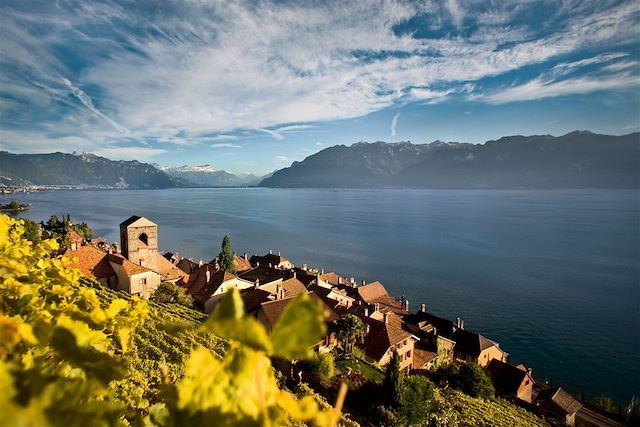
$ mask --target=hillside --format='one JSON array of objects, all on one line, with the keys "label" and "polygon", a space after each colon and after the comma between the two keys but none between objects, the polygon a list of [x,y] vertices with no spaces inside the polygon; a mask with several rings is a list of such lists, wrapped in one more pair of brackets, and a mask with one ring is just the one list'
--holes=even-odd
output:
[{"label": "hillside", "polygon": [[561,188],[637,188],[640,184],[640,133],[621,136],[600,135],[587,132],[573,132],[563,136],[509,136],[480,145],[436,142],[430,144],[392,143],[358,143],[348,147],[341,145],[328,148],[275,173],[259,184],[264,187],[351,187],[452,188],[538,188],[542,189]]},{"label": "hillside", "polygon": [[0,151],[0,185],[9,186],[38,185],[65,185],[114,188],[146,189],[175,187],[181,183],[177,180],[157,169],[151,165],[134,161],[115,161],[86,153],[79,155],[61,153],[41,154],[14,154],[4,151]]}]

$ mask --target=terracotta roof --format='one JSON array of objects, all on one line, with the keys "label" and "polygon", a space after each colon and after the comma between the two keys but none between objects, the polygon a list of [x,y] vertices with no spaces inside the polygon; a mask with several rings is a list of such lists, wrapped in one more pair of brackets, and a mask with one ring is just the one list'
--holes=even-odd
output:
[{"label": "terracotta roof", "polygon": [[304,285],[308,287],[316,278],[316,275],[304,270],[303,269],[298,267],[294,267],[293,270],[296,274],[296,278],[301,281]]},{"label": "terracotta roof", "polygon": [[464,329],[457,328],[453,322],[427,312],[418,311],[417,313],[408,315],[403,318],[405,322],[416,326],[427,334],[432,330],[427,325],[434,327],[438,335],[456,342],[454,351],[473,356],[478,357],[480,352],[494,346],[499,347],[497,343],[477,333]]},{"label": "terracotta roof", "polygon": [[[226,282],[235,279],[236,276],[223,270],[212,271],[210,264],[204,265],[195,272],[188,276],[186,286],[188,286],[187,293],[193,297],[195,303],[199,304],[203,304]],[[207,282],[207,270],[209,273],[209,279]]]},{"label": "terracotta roof", "polygon": [[103,279],[116,276],[116,275],[112,267],[108,261],[106,253],[98,249],[91,246],[82,246],[73,252],[69,249],[64,253],[64,257],[71,259],[75,258],[77,259],[70,264],[70,267],[80,271],[84,276],[93,279]]},{"label": "terracotta roof", "polygon": [[416,344],[414,348],[413,355],[413,369],[420,369],[422,368],[437,357],[437,353],[429,351],[424,348],[420,347]]},{"label": "terracotta roof", "polygon": [[245,258],[237,255],[234,255],[234,263],[236,268],[236,272],[238,273],[250,270],[252,267],[248,260],[244,259]]},{"label": "terracotta roof", "polygon": [[[275,325],[285,308],[294,298],[294,297],[267,302],[261,304],[261,309],[264,313],[267,320],[271,327]],[[308,296],[322,303],[325,309],[325,319],[328,323],[337,320],[337,315],[312,292],[308,292]]]},{"label": "terracotta roof", "polygon": [[264,286],[260,286],[260,288],[271,293],[272,294],[276,294],[278,287],[281,287],[285,293],[284,298],[288,298],[306,292],[307,290],[303,283],[295,278],[291,278],[280,282],[273,282],[269,284]]},{"label": "terracotta roof", "polygon": [[140,265],[135,264],[129,261],[122,256],[118,254],[107,254],[107,259],[111,262],[121,265],[128,276],[142,273],[149,272],[152,271]]},{"label": "terracotta roof", "polygon": [[187,274],[181,270],[163,256],[158,254],[157,259],[158,273],[162,276],[164,280],[168,280],[171,281],[179,279]]},{"label": "terracotta roof", "polygon": [[366,337],[364,343],[365,353],[376,360],[380,360],[389,349],[404,340],[414,336],[411,333],[402,329],[401,322],[398,317],[390,313],[389,323],[385,324],[384,322],[367,317],[363,319],[369,326],[369,332]]},{"label": "terracotta roof", "polygon": [[280,264],[289,262],[287,259],[279,255],[273,254],[267,254],[263,256],[253,255],[250,259],[250,264],[254,266],[259,262],[261,266],[264,265],[268,266],[270,264],[275,267],[279,266]]},{"label": "terracotta roof", "polygon": [[186,258],[181,258],[175,266],[185,273],[189,274],[196,270],[199,266],[198,263],[197,263]]},{"label": "terracotta roof", "polygon": [[385,288],[380,282],[376,281],[371,283],[364,286],[359,287],[357,290],[360,297],[364,302],[371,304],[375,303],[377,299],[387,297],[389,296]]},{"label": "terracotta roof", "polygon": [[555,406],[569,415],[575,414],[583,405],[572,396],[561,388],[545,390],[539,393],[537,400],[543,400],[555,405]]},{"label": "terracotta roof", "polygon": [[340,276],[334,272],[330,272],[320,275],[321,280],[322,280],[330,284],[337,285],[342,284],[346,284],[346,280],[345,280]]},{"label": "terracotta roof", "polygon": [[240,273],[239,277],[252,282],[259,280],[261,284],[267,284],[276,280],[288,278],[288,274],[286,271],[274,268],[270,268],[267,266],[261,264],[261,265],[250,270]]},{"label": "terracotta roof", "polygon": [[148,218],[137,216],[131,216],[131,217],[124,221],[120,224],[120,227],[127,227],[135,224],[137,226],[156,226],[158,225],[154,223],[147,219]]},{"label": "terracotta roof", "polygon": [[247,288],[249,289],[242,290],[240,294],[244,304],[245,312],[252,313],[260,309],[262,303],[270,301],[273,296],[270,292],[257,288]]},{"label": "terracotta roof", "polygon": [[517,394],[519,388],[525,379],[529,376],[527,371],[496,359],[492,359],[487,368],[496,390],[499,395],[514,396]]}]

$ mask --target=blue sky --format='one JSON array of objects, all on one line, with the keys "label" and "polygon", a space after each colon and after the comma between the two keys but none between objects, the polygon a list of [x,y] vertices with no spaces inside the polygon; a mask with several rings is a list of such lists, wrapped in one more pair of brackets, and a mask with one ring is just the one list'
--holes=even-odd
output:
[{"label": "blue sky", "polygon": [[563,134],[579,129],[615,135],[640,131],[640,1],[473,1],[411,2],[387,0],[299,2],[291,1],[53,1],[31,2],[3,0],[0,9],[0,149],[16,152],[86,151],[114,159],[134,159],[174,166],[208,164],[235,172],[266,173],[332,145],[377,140],[422,143],[438,140],[480,143],[506,135]]}]

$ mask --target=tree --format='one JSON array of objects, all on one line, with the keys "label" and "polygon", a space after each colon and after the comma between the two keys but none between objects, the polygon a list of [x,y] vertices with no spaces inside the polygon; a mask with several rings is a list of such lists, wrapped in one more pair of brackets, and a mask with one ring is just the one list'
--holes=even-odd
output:
[{"label": "tree", "polygon": [[20,204],[15,200],[11,201],[8,205],[10,209],[17,210],[20,208]]},{"label": "tree", "polygon": [[341,342],[343,349],[347,355],[353,351],[353,347],[356,342],[363,340],[366,335],[366,328],[361,319],[356,316],[351,314],[343,315],[338,319],[336,327],[337,334],[336,335],[337,339]]},{"label": "tree", "polygon": [[457,378],[457,382],[461,391],[472,397],[493,398],[495,393],[493,384],[491,380],[483,369],[479,366],[475,364],[463,364],[460,368]]},{"label": "tree", "polygon": [[32,242],[33,246],[39,244],[41,240],[41,230],[38,224],[28,219],[22,219],[23,224],[25,229],[23,237]]},{"label": "tree", "polygon": [[56,228],[60,226],[60,222],[57,216],[53,214],[47,222],[47,224],[50,230],[51,229]]},{"label": "tree", "polygon": [[171,282],[162,282],[153,293],[150,298],[152,301],[160,303],[173,303],[183,305],[187,307],[192,307],[193,301],[191,296],[187,295],[184,288]]},{"label": "tree", "polygon": [[324,386],[328,386],[330,384],[331,380],[334,375],[334,360],[331,354],[329,353],[327,354],[316,354],[315,360],[313,358],[310,364],[311,369],[311,373],[318,382]]},{"label": "tree", "polygon": [[218,257],[220,268],[225,271],[234,274],[236,273],[236,269],[234,261],[233,250],[232,252],[229,236],[225,235],[222,242],[221,247],[221,251]]},{"label": "tree", "polygon": [[426,377],[419,375],[410,375],[402,383],[399,394],[399,408],[397,412],[400,425],[420,425],[430,414],[438,408],[433,399],[434,385]]},{"label": "tree", "polygon": [[400,367],[400,357],[394,347],[394,349],[390,361],[386,367],[385,375],[382,386],[383,397],[385,405],[389,405],[394,408],[398,407],[400,399],[400,389],[402,378]]}]

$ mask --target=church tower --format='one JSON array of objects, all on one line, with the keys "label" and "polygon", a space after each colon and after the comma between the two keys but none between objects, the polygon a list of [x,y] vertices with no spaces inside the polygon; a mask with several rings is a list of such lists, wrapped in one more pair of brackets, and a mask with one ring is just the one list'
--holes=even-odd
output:
[{"label": "church tower", "polygon": [[131,262],[142,266],[154,271],[158,271],[158,236],[157,225],[144,217],[133,216],[120,224],[121,249],[122,255]]}]

